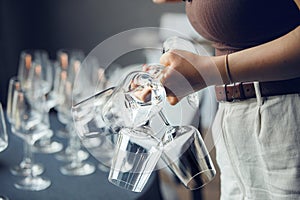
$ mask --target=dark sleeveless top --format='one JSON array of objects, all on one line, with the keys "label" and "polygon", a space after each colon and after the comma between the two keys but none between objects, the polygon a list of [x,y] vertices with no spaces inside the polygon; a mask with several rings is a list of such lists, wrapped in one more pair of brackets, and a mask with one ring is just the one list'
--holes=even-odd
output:
[{"label": "dark sleeveless top", "polygon": [[300,13],[296,3],[292,0],[194,0],[186,3],[186,11],[190,22],[197,32],[207,39],[213,42],[217,55],[220,55],[237,51],[264,43],[279,37],[287,33],[297,27],[300,23]]}]

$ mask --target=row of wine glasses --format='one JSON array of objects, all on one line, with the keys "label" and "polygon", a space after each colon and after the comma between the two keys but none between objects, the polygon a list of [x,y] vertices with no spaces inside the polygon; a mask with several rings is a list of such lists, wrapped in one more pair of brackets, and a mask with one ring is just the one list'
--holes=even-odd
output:
[{"label": "row of wine glasses", "polygon": [[[50,186],[51,181],[44,177],[40,176],[45,170],[43,165],[34,161],[33,153],[40,153],[53,154],[56,159],[62,161],[62,167],[59,169],[62,174],[73,176],[81,176],[93,173],[96,169],[94,165],[86,161],[90,154],[82,149],[82,143],[77,135],[77,131],[74,127],[71,113],[71,109],[73,101],[79,101],[83,94],[90,87],[74,87],[76,77],[81,67],[84,56],[82,50],[67,49],[57,51],[57,60],[51,61],[46,51],[42,50],[25,50],[21,52],[18,71],[18,75],[10,78],[9,85],[6,112],[8,121],[11,125],[11,132],[23,140],[24,148],[24,153],[22,161],[17,165],[10,168],[11,174],[25,177],[14,185],[19,189],[29,190],[34,191],[46,189]],[[98,65],[97,60],[93,60],[84,64],[90,66],[83,76],[81,76],[81,81],[86,82],[99,82],[98,77],[103,73],[103,69]],[[51,130],[49,112],[51,109],[55,109],[59,121],[66,127],[58,132]],[[84,141],[85,146],[96,147],[101,143],[97,137],[93,139]],[[67,139],[67,146],[63,147],[63,140]]]}]

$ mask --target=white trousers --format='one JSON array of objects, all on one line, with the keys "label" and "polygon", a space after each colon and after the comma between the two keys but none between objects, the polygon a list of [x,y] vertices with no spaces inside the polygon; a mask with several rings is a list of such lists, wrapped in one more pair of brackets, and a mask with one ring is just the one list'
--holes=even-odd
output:
[{"label": "white trousers", "polygon": [[300,94],[290,94],[292,95],[275,96],[264,99],[260,97],[238,102],[231,102],[220,103],[213,127],[213,135],[216,148],[217,160],[221,173],[221,200],[259,199],[266,200],[289,200],[300,199]]}]

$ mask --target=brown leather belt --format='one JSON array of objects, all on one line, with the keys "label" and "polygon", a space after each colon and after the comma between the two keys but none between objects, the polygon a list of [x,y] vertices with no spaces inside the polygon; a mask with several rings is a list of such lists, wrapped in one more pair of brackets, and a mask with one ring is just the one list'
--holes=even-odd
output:
[{"label": "brown leather belt", "polygon": [[[251,98],[255,98],[256,96],[255,90],[253,82],[239,82],[241,83],[237,83],[225,85],[221,85],[215,86],[216,98],[218,102],[225,102],[225,101],[229,102],[245,100]],[[300,78],[296,78],[296,79],[285,80],[281,81],[261,82],[259,83],[261,95],[263,97],[282,95],[300,93]]]}]

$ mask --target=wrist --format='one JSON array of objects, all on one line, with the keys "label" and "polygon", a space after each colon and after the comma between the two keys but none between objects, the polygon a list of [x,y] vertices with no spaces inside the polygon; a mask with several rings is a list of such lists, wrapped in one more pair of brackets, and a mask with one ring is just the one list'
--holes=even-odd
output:
[{"label": "wrist", "polygon": [[227,74],[228,74],[226,71],[226,56],[224,55],[220,56],[209,56],[204,59],[204,62],[200,65],[202,69],[199,70],[207,86],[216,85],[228,84],[231,82]]}]

